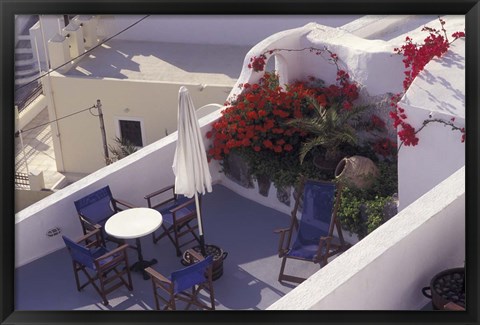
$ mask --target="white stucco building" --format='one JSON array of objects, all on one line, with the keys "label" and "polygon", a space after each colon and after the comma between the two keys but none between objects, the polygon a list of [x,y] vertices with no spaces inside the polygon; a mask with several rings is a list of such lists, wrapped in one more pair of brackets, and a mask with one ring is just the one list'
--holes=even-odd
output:
[{"label": "white stucco building", "polygon": [[[334,26],[340,26],[359,17],[355,16],[250,17],[234,16],[110,16],[100,15],[96,16],[77,16],[71,19],[69,25],[65,27],[62,16],[41,16],[38,24],[31,28],[32,43],[39,45],[35,52],[41,65],[45,65],[45,56],[49,58],[49,67],[55,70],[42,79],[50,117],[52,121],[95,105],[97,99],[101,99],[107,142],[113,145],[115,137],[129,137],[141,148],[176,130],[177,90],[182,84],[188,88],[197,108],[212,104],[223,105],[238,77],[245,55],[251,47],[265,37],[286,28],[302,26],[313,19]],[[93,114],[98,114],[97,109],[92,109],[91,114],[87,112],[52,123],[57,171],[68,173],[73,180],[82,177],[105,165],[99,121]],[[91,51],[87,55],[79,56],[86,51]]]},{"label": "white stucco building", "polygon": [[[403,210],[288,293],[279,298],[275,286],[258,279],[262,277],[277,281],[265,267],[268,258],[276,257],[273,247],[262,260],[245,260],[233,267],[232,283],[248,286],[261,285],[257,295],[246,303],[257,303],[265,297],[276,297],[266,309],[325,310],[419,310],[428,302],[419,290],[438,272],[446,268],[462,266],[465,260],[465,181],[464,150],[457,134],[432,125],[419,135],[421,143],[417,148],[401,148],[399,158],[400,203]],[[50,88],[49,108],[53,119],[92,105],[97,98],[102,100],[109,138],[116,136],[118,120],[138,120],[145,135],[145,148],[114,164],[98,169],[103,164],[97,119],[87,113],[79,120],[61,120],[55,126],[62,158],[60,166],[87,174],[96,169],[92,174],[15,214],[15,262],[18,269],[65,248],[60,236],[48,237],[44,234],[56,227],[73,238],[80,233],[73,201],[106,184],[115,189],[116,197],[128,197],[129,202],[141,206],[145,204],[144,195],[172,183],[173,176],[171,168],[177,136],[173,129],[165,137],[163,121],[171,124],[175,116],[178,87],[186,84],[184,79],[165,81],[156,79],[161,72],[149,70],[161,62],[156,42],[152,38],[155,32],[142,34],[131,31],[130,37],[144,37],[136,42],[127,39],[108,43],[62,72],[53,72],[46,82]],[[361,99],[374,103],[402,90],[403,66],[400,56],[392,55],[393,49],[403,42],[405,35],[412,35],[426,23],[434,23],[437,17],[376,17],[366,16],[337,29],[313,21],[278,32],[274,31],[251,47],[244,38],[239,38],[238,48],[248,48],[238,64],[238,76],[230,85],[203,84],[200,75],[187,75],[198,79],[187,85],[197,105],[219,102],[219,98],[236,95],[240,83],[259,81],[260,74],[248,68],[249,58],[275,48],[328,47],[341,58],[340,63],[362,87]],[[400,103],[407,110],[415,127],[430,113],[464,123],[464,90],[462,84],[464,69],[463,41],[458,41],[443,59],[431,62]],[[284,83],[313,74],[331,84],[335,79],[334,67],[322,57],[301,52],[283,52],[275,55],[274,64]],[[287,214],[291,212],[291,207],[279,206],[273,190],[269,197],[259,196],[257,189],[243,189],[224,176],[216,162],[210,165],[213,181],[253,201]],[[221,117],[219,108],[199,119],[203,135]],[[129,21],[106,16],[109,26],[127,26]],[[206,21],[200,18],[194,25],[199,35],[208,32]],[[464,27],[464,17],[447,17],[454,29]],[[65,56],[66,37],[54,39]],[[247,269],[249,265],[258,266],[258,273],[238,272],[241,267]],[[188,76],[172,67],[170,77]],[[190,34],[181,30],[178,37],[187,40]],[[245,233],[246,241],[262,240],[259,236],[253,239]],[[225,33],[218,37],[218,43],[225,40]],[[188,62],[174,62],[189,68]],[[378,108],[388,114],[386,105]],[[172,110],[169,117],[163,108]],[[204,137],[206,148],[211,141]],[[446,151],[453,154],[445,160]],[[99,307],[81,305],[86,309]],[[412,166],[419,169],[411,173]],[[177,49],[189,50],[178,45]],[[450,61],[449,69],[443,68]],[[152,24],[145,30],[153,30]],[[228,293],[228,284],[223,291]],[[120,309],[123,302],[115,306]],[[175,59],[175,52],[169,58]]]}]

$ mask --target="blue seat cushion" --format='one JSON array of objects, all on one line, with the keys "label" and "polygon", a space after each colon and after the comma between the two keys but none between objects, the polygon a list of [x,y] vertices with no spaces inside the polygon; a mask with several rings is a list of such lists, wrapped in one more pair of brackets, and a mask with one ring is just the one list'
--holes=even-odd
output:
[{"label": "blue seat cushion", "polygon": [[[172,201],[165,204],[156,208],[162,215],[163,221],[165,223],[171,225],[173,224],[173,214],[171,210],[189,200],[189,199],[185,197],[181,197],[175,201]],[[189,205],[176,211],[176,215],[177,219],[179,219],[195,210],[195,203],[193,202]]]}]

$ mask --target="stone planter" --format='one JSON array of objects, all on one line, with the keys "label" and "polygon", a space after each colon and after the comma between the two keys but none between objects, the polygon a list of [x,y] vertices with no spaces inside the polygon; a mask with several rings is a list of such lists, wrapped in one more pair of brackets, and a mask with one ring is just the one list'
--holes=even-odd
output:
[{"label": "stone planter", "polygon": [[454,310],[460,310],[465,309],[465,268],[454,268],[442,271],[433,277],[429,287],[424,287],[422,290],[423,294],[428,298],[432,299],[432,305],[435,310],[448,310],[447,304],[454,304],[458,308]]},{"label": "stone planter", "polygon": [[270,185],[271,187],[271,182],[268,176],[269,175],[262,175],[256,177],[257,181],[259,194],[260,194],[263,196],[268,197],[269,193]]},{"label": "stone planter", "polygon": [[[215,245],[205,245],[205,249],[206,255],[213,255],[212,279],[212,280],[216,280],[223,275],[223,262],[226,258],[228,254],[227,252],[223,251],[223,249]],[[185,266],[191,265],[190,260],[190,254],[186,250],[182,257],[181,263]],[[201,255],[201,248],[198,244],[198,246],[192,247],[193,250]]]}]

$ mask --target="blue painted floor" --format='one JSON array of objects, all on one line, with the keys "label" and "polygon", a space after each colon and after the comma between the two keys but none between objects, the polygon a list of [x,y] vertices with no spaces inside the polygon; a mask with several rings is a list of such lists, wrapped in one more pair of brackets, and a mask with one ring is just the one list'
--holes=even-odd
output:
[{"label": "blue painted floor", "polygon": [[[224,274],[214,283],[216,310],[264,310],[296,286],[280,284],[277,280],[280,263],[277,253],[279,237],[272,230],[289,226],[290,216],[243,198],[221,185],[215,185],[213,191],[203,196],[202,209],[206,243],[219,246],[229,254],[223,262]],[[134,290],[130,292],[124,287],[108,295],[110,306],[102,306],[100,297],[92,287],[87,287],[79,293],[76,289],[70,256],[65,248],[17,269],[15,273],[15,310],[151,310],[155,308],[151,280],[143,280],[140,273],[132,273]],[[153,267],[161,273],[167,275],[173,271],[183,267],[171,242],[166,237],[154,245],[150,235],[141,239],[145,259],[157,258],[158,263]],[[287,264],[287,271],[297,275],[307,277],[319,270],[319,266],[309,262],[294,261]],[[129,261],[137,261],[136,251],[129,250]]]}]

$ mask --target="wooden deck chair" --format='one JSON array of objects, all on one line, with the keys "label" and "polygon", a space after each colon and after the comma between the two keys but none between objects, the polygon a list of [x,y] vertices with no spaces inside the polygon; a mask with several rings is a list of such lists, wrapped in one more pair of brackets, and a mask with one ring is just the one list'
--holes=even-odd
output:
[{"label": "wooden deck chair", "polygon": [[182,254],[181,248],[193,242],[198,242],[200,245],[200,240],[196,233],[198,227],[196,206],[194,198],[189,198],[175,193],[174,184],[149,194],[145,196],[148,207],[158,210],[162,215],[163,221],[159,235],[155,232],[151,235],[155,244],[163,237],[168,237],[175,247],[177,256]]},{"label": "wooden deck chair", "polygon": [[[133,287],[127,253],[126,250],[128,245],[124,244],[112,250],[109,250],[102,246],[102,241],[100,229],[92,231],[75,241],[72,240],[65,236],[62,236],[63,239],[72,259],[73,267],[77,290],[80,291],[87,286],[91,284],[100,296],[104,305],[109,305],[107,294],[123,286],[132,291]],[[81,281],[80,274],[84,275],[87,281]]]},{"label": "wooden deck chair", "polygon": [[[144,269],[151,276],[156,307],[157,310],[178,310],[176,302],[179,301],[187,302],[186,311],[193,305],[205,310],[215,310],[214,293],[212,278],[213,256],[211,255],[204,257],[193,250],[194,249],[188,249],[191,265],[171,273],[170,277],[166,277],[150,267]],[[206,292],[210,298],[208,302],[202,301],[199,296],[200,292]],[[159,305],[163,302],[163,306]]]},{"label": "wooden deck chair", "polygon": [[[340,202],[340,195],[341,189],[337,187],[335,183],[302,179],[300,183],[299,189],[292,212],[291,224],[289,228],[275,230],[275,232],[280,234],[278,253],[282,261],[278,281],[286,281],[300,283],[306,279],[299,277],[285,274],[285,267],[287,259],[294,259],[319,263],[322,267],[328,263],[328,258],[337,254],[345,250],[348,246],[344,240],[340,224],[336,217],[336,213]],[[303,193],[303,199],[301,217],[297,216],[302,195]],[[334,238],[334,231],[336,227],[338,238]]]},{"label": "wooden deck chair", "polygon": [[[134,205],[119,199],[113,197],[109,186],[107,185],[74,202],[80,221],[84,235],[85,235],[100,228],[103,242],[106,239],[122,245],[123,241],[107,235],[104,229],[104,225],[109,218],[116,213],[123,210],[135,207]],[[132,246],[130,247],[134,248],[136,247]]]}]

